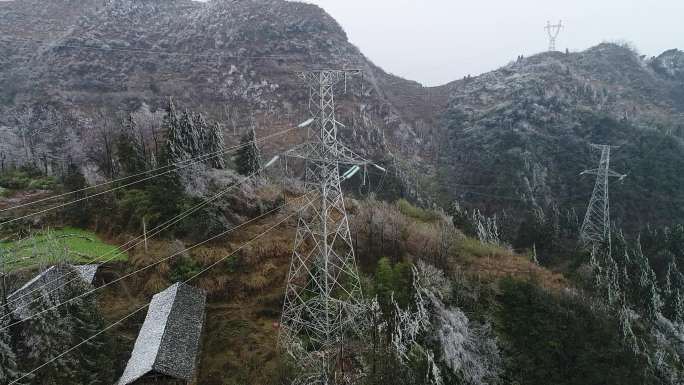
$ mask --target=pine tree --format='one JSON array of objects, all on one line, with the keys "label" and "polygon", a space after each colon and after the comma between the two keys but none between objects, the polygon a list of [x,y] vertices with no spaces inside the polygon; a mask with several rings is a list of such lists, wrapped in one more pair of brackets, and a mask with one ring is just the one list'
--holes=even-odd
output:
[{"label": "pine tree", "polygon": [[[63,179],[64,190],[73,193],[73,199],[77,200],[86,198],[86,193],[82,190],[87,187],[87,182],[79,167],[73,163],[69,163],[66,173]],[[67,221],[77,226],[82,227],[86,226],[89,218],[88,211],[88,201],[84,201],[75,205],[69,205],[64,208],[64,216]]]},{"label": "pine tree", "polygon": [[136,124],[131,114],[129,114],[123,125],[123,129],[121,133],[117,138],[116,143],[117,155],[121,169],[125,175],[132,175],[140,173],[146,169],[146,158],[144,144],[139,141],[136,135]]},{"label": "pine tree", "polygon": [[37,292],[29,308],[32,314],[39,314],[26,322],[20,334],[20,349],[21,361],[25,369],[32,369],[52,360],[50,365],[43,367],[40,371],[36,372],[34,382],[46,385],[54,385],[71,383],[78,370],[80,364],[70,356],[56,357],[71,347],[74,336],[71,324],[66,317],[61,317],[57,309],[50,309],[57,303],[45,294]]},{"label": "pine tree", "polygon": [[648,258],[644,255],[639,241],[637,241],[637,246],[635,250],[635,262],[638,269],[638,279],[636,280],[637,286],[637,290],[635,298],[639,308],[644,311],[646,316],[651,320],[656,320],[662,309],[663,305],[658,288],[657,281],[655,273],[651,267]]},{"label": "pine tree", "polygon": [[180,130],[178,117],[172,99],[169,99],[169,101],[164,118],[163,119],[162,127],[166,135],[166,140],[160,155],[160,164],[171,164],[180,162],[188,159],[189,157],[184,148],[182,135]]},{"label": "pine tree", "polygon": [[663,311],[664,315],[673,322],[684,322],[684,275],[679,270],[673,257],[668,267],[665,279],[665,286],[663,290],[663,294],[665,298],[665,305]]},{"label": "pine tree", "polygon": [[206,153],[214,155],[209,159],[211,167],[218,169],[225,169],[226,166],[224,157],[225,149],[223,133],[223,130],[219,123],[214,123],[210,129],[207,136]]},{"label": "pine tree", "polygon": [[[209,145],[210,144],[209,139],[210,134],[208,125],[203,115],[201,113],[193,115],[193,123],[195,130],[197,134],[198,142],[197,146],[198,148],[198,155],[204,155],[210,152]],[[204,162],[210,165],[210,161],[209,159]]]},{"label": "pine tree", "polygon": [[199,134],[196,130],[191,113],[186,109],[179,120],[179,131],[182,148],[189,158],[192,158],[200,154]]},{"label": "pine tree", "polygon": [[260,167],[258,157],[258,150],[256,147],[254,132],[251,130],[241,138],[241,146],[237,154],[236,161],[237,171],[243,175],[251,175],[259,170]]},{"label": "pine tree", "polygon": [[[113,384],[113,367],[109,364],[113,359],[111,350],[106,348],[112,343],[107,335],[103,333],[94,338],[90,339],[70,354],[71,358],[79,363],[78,383],[87,384]],[[72,342],[73,346],[96,335],[106,325],[99,312],[95,298],[91,297],[81,297],[71,301],[60,309],[61,316],[70,320],[74,338]],[[83,281],[77,280],[64,287],[64,298],[75,298],[89,289],[88,285]]]}]

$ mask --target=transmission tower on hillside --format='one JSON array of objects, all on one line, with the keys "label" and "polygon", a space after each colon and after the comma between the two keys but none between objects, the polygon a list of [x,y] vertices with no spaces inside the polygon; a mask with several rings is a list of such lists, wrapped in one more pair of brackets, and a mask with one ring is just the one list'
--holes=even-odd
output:
[{"label": "transmission tower on hillside", "polygon": [[261,157],[261,153],[258,144],[258,140],[256,134],[256,120],[253,116],[250,124],[252,147],[253,145],[253,153],[249,160],[250,164],[250,169],[255,171],[257,175],[261,175],[262,165]]},{"label": "transmission tower on hillside", "polygon": [[545,29],[546,30],[549,38],[549,51],[551,52],[556,50],[556,40],[562,28],[563,28],[562,21],[559,21],[558,24],[552,25],[548,20]]},{"label": "transmission tower on hillside", "polygon": [[[290,151],[287,155],[306,161],[306,186],[316,194],[309,210],[300,214],[288,276],[280,328],[279,343],[299,364],[307,377],[304,381],[308,384],[333,384],[345,378],[343,357],[347,354],[345,338],[353,333],[361,311],[362,293],[344,201],[340,183],[354,175],[361,168],[369,163],[337,140],[337,129],[340,124],[335,118],[334,87],[349,76],[359,74],[360,70],[317,70],[298,73],[299,77],[308,85],[310,93],[309,107],[312,118],[301,124],[302,128],[312,126],[308,141]],[[352,167],[340,176],[340,164],[348,164]]]},{"label": "transmission tower on hillside", "polygon": [[610,156],[611,148],[616,148],[616,146],[592,144],[593,147],[601,151],[601,158],[598,168],[584,171],[579,175],[596,175],[596,180],[592,196],[589,203],[585,217],[580,230],[580,240],[587,246],[591,246],[593,251],[597,245],[606,244],[610,247],[610,241],[611,237],[610,228],[609,180],[610,177],[616,177],[622,180],[627,176],[610,170]]}]

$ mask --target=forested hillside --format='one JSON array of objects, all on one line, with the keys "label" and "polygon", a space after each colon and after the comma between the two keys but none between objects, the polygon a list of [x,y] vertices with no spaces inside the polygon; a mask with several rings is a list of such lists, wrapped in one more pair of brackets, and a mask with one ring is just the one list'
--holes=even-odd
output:
[{"label": "forested hillside", "polygon": [[[141,369],[132,358],[149,313],[158,323],[154,297],[178,283],[195,287],[207,299],[192,322],[201,330],[198,354],[177,366],[196,367],[190,378],[175,378],[162,370],[142,377],[136,384],[313,384],[312,369],[286,353],[336,357],[324,370],[338,383],[427,385],[468,384],[683,384],[684,378],[684,91],[684,53],[676,48],[649,59],[625,44],[602,43],[582,52],[547,52],[519,58],[493,71],[433,88],[384,72],[349,42],[343,27],[316,5],[280,0],[110,0],[106,1],[0,0],[0,253],[2,272],[0,326],[0,384],[115,384],[126,368]],[[340,350],[322,347],[310,336],[304,336],[288,351],[283,345],[283,310],[296,247],[341,254],[347,238],[359,284],[354,316],[339,337]],[[597,176],[580,172],[599,167],[600,154],[591,144],[612,144],[608,213],[600,242],[581,242],[581,227]],[[324,137],[321,90],[304,83],[301,71],[328,69],[347,70],[334,85],[334,125],[339,142],[302,160],[300,153]],[[345,199],[316,200],[331,191],[311,181],[323,176],[340,184]],[[164,340],[155,345],[143,340],[140,345],[168,349],[178,361],[191,350]],[[317,285],[294,282],[303,288],[300,300],[318,304]],[[305,266],[311,277],[323,276],[323,257]],[[340,282],[328,295],[355,299]],[[332,230],[316,221],[324,217],[338,226]],[[294,235],[311,224],[311,237]],[[167,315],[184,313],[168,303]],[[318,246],[315,236],[325,238],[326,248]],[[331,319],[343,314],[324,308]],[[302,310],[301,323],[314,318]]]}]

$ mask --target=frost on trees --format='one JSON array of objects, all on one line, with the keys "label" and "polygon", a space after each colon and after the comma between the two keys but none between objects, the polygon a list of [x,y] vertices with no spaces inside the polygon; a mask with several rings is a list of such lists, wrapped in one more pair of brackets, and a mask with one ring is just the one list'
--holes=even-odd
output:
[{"label": "frost on trees", "polygon": [[201,162],[213,168],[221,169],[225,168],[225,162],[223,157],[225,149],[222,127],[217,123],[209,125],[202,114],[196,114],[186,110],[179,116],[171,99],[163,119],[162,127],[166,134],[164,153],[167,163],[174,163],[185,162],[192,158],[201,158]]},{"label": "frost on trees", "polygon": [[[20,370],[18,363],[19,361],[8,330],[3,328],[7,327],[7,322],[0,322],[0,328],[5,329],[0,331],[0,383],[7,384],[22,377],[24,375]],[[1,311],[0,314],[4,314]]]},{"label": "frost on trees", "polygon": [[162,124],[163,129],[166,133],[166,139],[164,151],[165,159],[166,163],[171,164],[181,162],[186,160],[189,158],[189,154],[185,150],[183,144],[184,140],[179,125],[179,121],[173,101],[170,98],[168,105]]},{"label": "frost on trees", "polygon": [[136,174],[147,169],[147,157],[145,145],[142,138],[138,138],[136,131],[137,127],[136,123],[131,114],[129,114],[123,125],[123,129],[116,142],[117,153],[120,167],[123,172],[127,175]]},{"label": "frost on trees", "polygon": [[211,127],[207,137],[208,142],[207,145],[207,152],[212,154],[216,154],[218,155],[210,159],[212,167],[218,169],[223,169],[226,167],[225,162],[223,155],[225,151],[223,132],[222,128],[219,123],[214,123]]},{"label": "frost on trees", "polygon": [[459,378],[463,383],[476,385],[497,383],[502,369],[502,361],[495,337],[489,325],[479,325],[468,320],[467,316],[458,308],[449,306],[444,302],[449,300],[451,289],[451,283],[441,270],[422,262],[413,267],[414,303],[409,309],[402,309],[392,297],[393,311],[393,319],[391,323],[391,347],[401,365],[407,365],[411,355],[417,352],[423,355],[426,364],[425,383],[436,385],[444,384],[445,373],[441,371],[437,362],[440,361],[450,369],[450,375]]},{"label": "frost on trees", "polygon": [[478,210],[473,210],[472,222],[477,234],[478,238],[482,244],[487,244],[500,245],[501,241],[496,216],[490,217],[486,217]]}]

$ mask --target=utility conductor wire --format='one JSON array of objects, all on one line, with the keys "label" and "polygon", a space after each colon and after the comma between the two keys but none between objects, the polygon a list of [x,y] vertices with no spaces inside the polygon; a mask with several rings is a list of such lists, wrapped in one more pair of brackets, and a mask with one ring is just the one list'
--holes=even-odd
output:
[{"label": "utility conductor wire", "polygon": [[[153,237],[189,216],[205,206],[221,197],[236,187],[242,184],[253,177],[257,175],[258,171],[245,177],[239,181],[230,185],[213,196],[194,206],[173,218],[157,226],[147,235],[148,239]],[[95,262],[107,255],[114,253],[114,255],[107,259],[99,262],[101,264],[109,262],[121,254],[126,252],[143,243],[145,239],[139,240],[145,236],[141,234],[135,238],[126,242],[117,248],[104,254],[87,261],[86,264]],[[39,286],[30,291],[8,301],[8,304],[12,304],[55,282],[63,279],[70,275],[77,274],[74,272],[70,272],[65,275],[54,279]],[[77,276],[72,279],[59,285],[48,292],[48,294],[58,290],[80,277]],[[34,299],[20,308],[25,308],[35,301]],[[138,240],[140,241],[127,247],[125,246]],[[9,315],[4,315],[1,320]]]},{"label": "utility conductor wire", "polygon": [[[119,186],[78,199],[54,206],[16,218],[2,222],[0,222],[0,226],[15,222],[30,217],[48,212],[79,202],[111,192],[119,190],[126,187],[170,173],[200,162],[199,160],[191,163],[144,178]],[[244,143],[238,146],[237,146],[225,151],[233,151],[251,144],[252,143]],[[287,130],[293,130],[293,128]]]},{"label": "utility conductor wire", "polygon": [[[139,173],[90,186],[76,190],[56,195],[43,198],[11,207],[0,209],[0,213],[24,207],[70,195],[89,190],[141,176],[147,175],[151,173],[172,167],[180,169],[202,161],[208,160],[226,153],[235,150],[278,136],[285,134],[297,128],[293,127],[270,135],[225,149],[218,151],[201,155],[193,158],[170,164],[153,169],[144,171]],[[142,182],[148,179],[143,179],[132,182],[131,184]],[[155,174],[154,177],[160,176],[164,174]],[[109,192],[113,190],[108,190],[104,192]],[[125,186],[131,186],[129,184]]]},{"label": "utility conductor wire", "polygon": [[[245,182],[249,179],[259,174],[259,172],[264,171],[269,165],[269,163],[241,180],[229,186],[222,191],[178,215],[155,227],[147,237],[149,238],[153,237],[215,200],[219,198],[235,187]],[[135,238],[126,242],[117,248],[97,257],[91,258],[86,264],[95,262],[107,255],[117,252],[113,256],[105,260],[99,262],[100,264],[109,262],[114,259],[118,255],[128,251],[144,242],[144,233]],[[30,291],[10,300],[7,304],[12,304],[57,281],[63,279],[69,275],[75,274],[75,272],[70,272],[63,276],[54,279],[39,286]],[[76,277],[50,290],[48,294],[58,290],[68,284],[80,277]],[[123,250],[123,247],[139,239],[139,241]],[[37,300],[35,299],[21,307],[24,308]],[[0,321],[5,318],[9,317],[9,314],[0,317]]]},{"label": "utility conductor wire", "polygon": [[[222,232],[207,239],[152,263],[104,284],[101,286],[94,288],[60,303],[33,314],[23,320],[19,320],[0,328],[0,331],[3,331],[67,304],[79,299],[90,295],[95,292],[112,285],[157,265],[214,240],[267,216],[291,204],[290,202],[274,208],[258,216],[225,230]],[[314,190],[302,195],[296,199],[302,198],[314,192]],[[303,209],[303,208],[287,216],[286,219]],[[235,252],[241,249],[244,245],[236,250]]]},{"label": "utility conductor wire", "polygon": [[[96,333],[72,347],[66,350],[44,363],[26,373],[21,377],[8,384],[9,385],[17,384],[23,379],[29,376],[48,365],[77,349],[83,345],[119,324],[130,318],[134,315],[149,307],[149,302],[120,319],[112,323]],[[187,283],[215,266],[235,254],[246,246],[252,243],[282,224],[296,214],[302,211],[311,204],[311,199],[308,203],[297,210],[291,213],[263,232],[250,239],[232,252],[218,261],[212,264],[207,267],[183,282],[183,283]],[[312,193],[314,191],[311,191],[297,198],[301,198]],[[291,203],[286,204],[279,207],[285,207]]]}]

